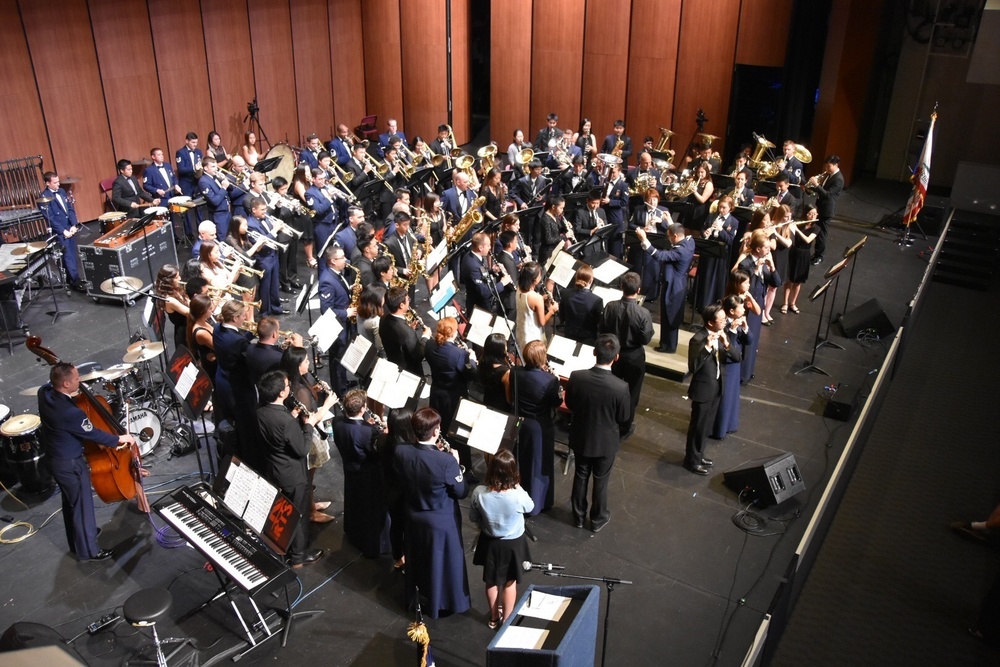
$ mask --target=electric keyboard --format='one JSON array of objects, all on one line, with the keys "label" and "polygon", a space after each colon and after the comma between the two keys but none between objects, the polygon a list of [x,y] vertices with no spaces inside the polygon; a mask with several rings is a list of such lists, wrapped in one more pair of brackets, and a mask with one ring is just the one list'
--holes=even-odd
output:
[{"label": "electric keyboard", "polygon": [[[251,596],[273,591],[295,580],[296,576],[288,566],[246,528],[241,519],[223,514],[221,500],[206,488],[194,489],[185,485],[156,502],[152,508],[179,534],[209,559],[215,567]],[[214,507],[204,497],[214,500]]]}]

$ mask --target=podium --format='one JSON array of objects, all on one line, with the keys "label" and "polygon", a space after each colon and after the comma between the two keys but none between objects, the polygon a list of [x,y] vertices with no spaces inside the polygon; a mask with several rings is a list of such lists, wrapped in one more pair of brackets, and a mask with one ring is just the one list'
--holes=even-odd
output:
[{"label": "podium", "polygon": [[[513,613],[507,620],[487,647],[487,667],[567,667],[581,665],[593,665],[595,661],[600,597],[600,587],[591,585],[575,586],[545,586],[531,585],[520,598]],[[527,605],[532,592],[542,593],[570,598],[570,603],[558,621],[550,621],[522,615],[522,611]],[[512,628],[524,628],[543,629],[549,631],[538,648],[506,648],[504,637]]]}]

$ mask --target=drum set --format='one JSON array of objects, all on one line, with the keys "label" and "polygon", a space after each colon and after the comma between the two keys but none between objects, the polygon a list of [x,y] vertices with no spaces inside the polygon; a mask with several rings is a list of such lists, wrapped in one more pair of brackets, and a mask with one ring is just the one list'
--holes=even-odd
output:
[{"label": "drum set", "polygon": [[[112,413],[136,438],[141,456],[145,456],[154,451],[163,433],[159,397],[153,383],[150,362],[164,353],[164,343],[140,340],[129,345],[120,363],[104,369],[90,371],[80,376],[80,380],[95,395],[103,396],[112,408]],[[25,493],[43,495],[53,490],[53,481],[47,466],[40,438],[41,422],[37,415],[29,413],[13,416],[8,406],[0,404],[0,482],[8,489],[18,482]],[[36,396],[40,387],[32,387],[19,392],[24,396]],[[128,406],[128,423],[126,423],[126,406]]]}]

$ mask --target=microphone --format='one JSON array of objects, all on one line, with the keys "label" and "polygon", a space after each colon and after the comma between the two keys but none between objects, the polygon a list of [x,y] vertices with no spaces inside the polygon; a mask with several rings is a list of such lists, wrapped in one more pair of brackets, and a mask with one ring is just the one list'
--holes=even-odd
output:
[{"label": "microphone", "polygon": [[564,570],[565,566],[549,563],[535,563],[528,561],[523,561],[522,564],[523,571],[540,570],[550,571],[553,570]]}]

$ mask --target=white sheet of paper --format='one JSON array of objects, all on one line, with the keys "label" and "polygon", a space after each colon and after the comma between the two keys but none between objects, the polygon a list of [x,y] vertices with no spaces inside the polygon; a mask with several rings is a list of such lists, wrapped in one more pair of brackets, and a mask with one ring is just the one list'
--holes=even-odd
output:
[{"label": "white sheet of paper", "polygon": [[629,270],[628,267],[611,258],[609,258],[598,267],[594,268],[594,279],[605,284],[609,284]]},{"label": "white sheet of paper", "polygon": [[428,256],[425,264],[425,268],[428,273],[432,273],[442,262],[448,254],[447,239],[442,239],[441,243],[437,246],[433,248]]},{"label": "white sheet of paper", "polygon": [[575,277],[575,272],[572,268],[568,268],[564,266],[554,266],[549,278],[554,282],[564,288],[568,287]]},{"label": "white sheet of paper", "polygon": [[443,279],[439,283],[431,294],[429,300],[432,311],[436,312],[441,310],[455,295],[457,291],[453,273],[449,271]]},{"label": "white sheet of paper", "polygon": [[372,346],[372,342],[363,336],[358,335],[355,339],[347,348],[340,361],[341,365],[353,374],[357,374],[358,369],[360,365],[364,360]]},{"label": "white sheet of paper", "polygon": [[468,440],[469,446],[489,454],[495,454],[501,443],[507,421],[507,416],[492,410],[484,408],[472,428]]},{"label": "white sheet of paper", "polygon": [[343,327],[337,318],[335,312],[331,309],[319,317],[308,331],[309,335],[317,337],[317,348],[322,352],[326,352],[336,340],[343,329]]},{"label": "white sheet of paper", "polygon": [[460,403],[455,415],[454,420],[461,424],[470,427],[476,423],[481,413],[485,408],[482,404],[463,398]]},{"label": "white sheet of paper", "polygon": [[623,292],[621,290],[595,285],[592,288],[593,293],[601,298],[605,306],[612,301],[620,300],[623,296]]},{"label": "white sheet of paper", "polygon": [[399,369],[397,365],[383,358],[379,358],[376,362],[375,366],[372,372],[372,381],[394,382],[399,374]]},{"label": "white sheet of paper", "polygon": [[547,354],[565,363],[573,356],[577,343],[569,338],[556,334],[549,343],[547,350]]},{"label": "white sheet of paper", "polygon": [[469,327],[466,332],[466,340],[469,342],[479,346],[483,346],[487,337],[492,333],[492,326],[488,323],[484,325],[480,324],[474,324]]},{"label": "white sheet of paper", "polygon": [[568,597],[549,594],[535,590],[531,590],[527,603],[521,606],[517,613],[521,616],[531,617],[549,621],[559,622],[572,600]]},{"label": "white sheet of paper", "polygon": [[152,322],[152,318],[154,302],[154,298],[147,298],[144,305],[143,312],[143,321],[148,324]]},{"label": "white sheet of paper", "polygon": [[182,400],[185,400],[191,389],[197,377],[198,369],[194,363],[189,363],[182,371],[175,386],[175,391]]},{"label": "white sheet of paper", "polygon": [[499,648],[522,649],[536,650],[541,649],[550,631],[542,629],[529,628],[511,625],[506,628],[498,639],[494,647]]},{"label": "white sheet of paper", "polygon": [[401,371],[397,383],[397,388],[407,397],[414,397],[417,393],[421,378],[418,377],[406,371]]},{"label": "white sheet of paper", "polygon": [[498,316],[491,329],[490,333],[498,333],[509,338],[514,330],[515,323]]},{"label": "white sheet of paper", "polygon": [[476,307],[469,318],[469,322],[473,327],[480,326],[484,326],[489,327],[494,318],[493,314],[483,309]]}]

